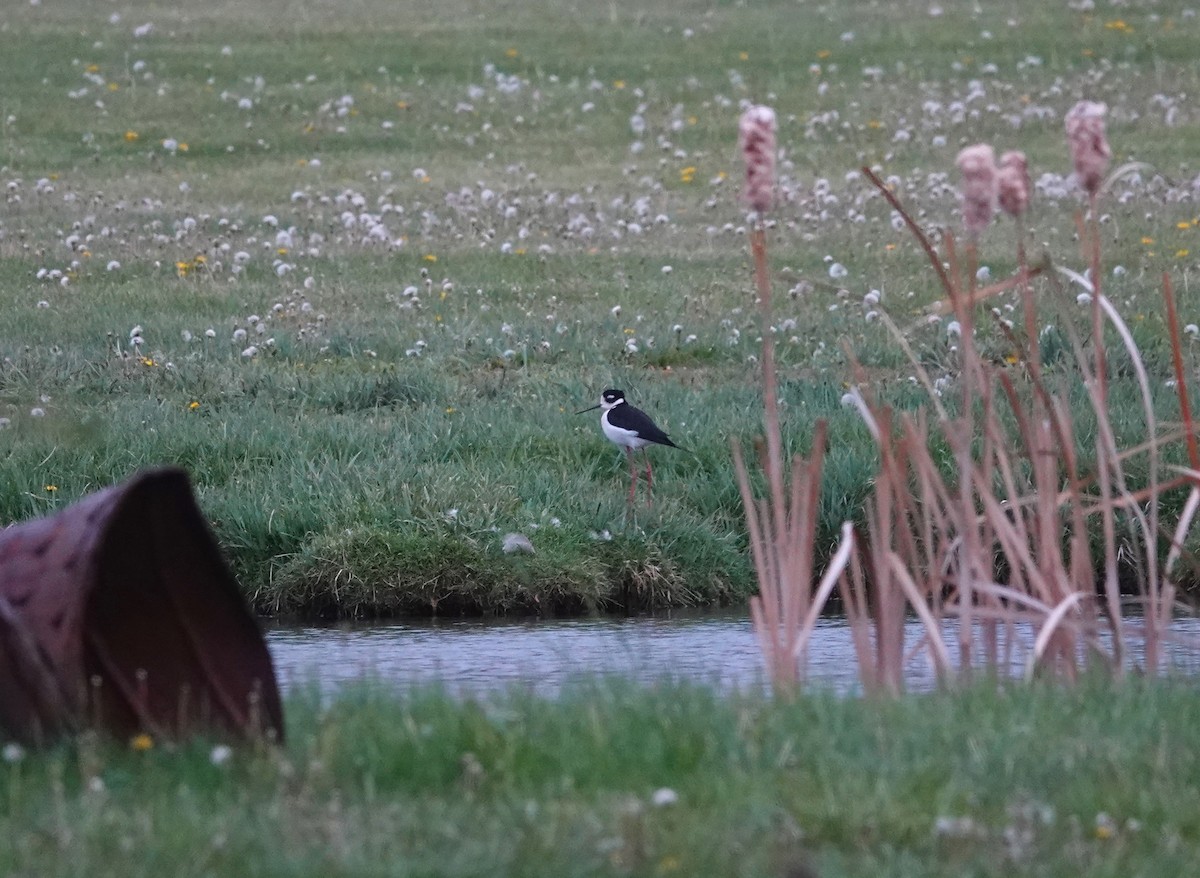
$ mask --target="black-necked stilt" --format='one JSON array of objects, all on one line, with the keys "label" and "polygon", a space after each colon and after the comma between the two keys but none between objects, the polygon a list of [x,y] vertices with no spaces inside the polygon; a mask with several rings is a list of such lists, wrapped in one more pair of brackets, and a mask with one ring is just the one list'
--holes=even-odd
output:
[{"label": "black-necked stilt", "polygon": [[[622,390],[605,389],[598,404],[575,413],[580,414],[599,408],[603,410],[600,420],[602,431],[611,442],[625,449],[631,468],[631,484],[628,503],[632,504],[635,496],[638,473],[635,465],[634,452],[652,444],[660,444],[680,449],[653,421],[646,413],[628,403]],[[643,450],[646,465],[647,485],[647,502],[649,504],[653,481],[652,467],[647,453]]]}]

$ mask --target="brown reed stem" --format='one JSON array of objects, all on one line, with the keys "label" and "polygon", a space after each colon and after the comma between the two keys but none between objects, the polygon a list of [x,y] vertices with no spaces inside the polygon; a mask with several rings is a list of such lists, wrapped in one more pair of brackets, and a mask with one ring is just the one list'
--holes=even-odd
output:
[{"label": "brown reed stem", "polygon": [[1018,275],[1021,279],[1019,287],[1023,313],[1027,347],[1025,360],[1032,380],[1036,386],[1041,384],[1040,335],[1037,325],[1036,311],[1027,260],[1024,225],[1022,217],[1018,215],[1015,219],[1017,238],[1017,253]]},{"label": "brown reed stem", "polygon": [[1100,304],[1100,298],[1102,294],[1100,233],[1097,212],[1098,195],[1094,193],[1090,195],[1089,204],[1088,241],[1090,255],[1092,294],[1092,323],[1093,343],[1095,351],[1095,374],[1099,391],[1098,396],[1101,407],[1106,410],[1107,400],[1107,373],[1105,351],[1103,337],[1103,323]]},{"label": "brown reed stem", "polygon": [[1181,417],[1184,426],[1190,466],[1194,470],[1200,470],[1200,450],[1197,445],[1197,439],[1191,411],[1182,355],[1182,345],[1176,303],[1172,283],[1169,275],[1165,271],[1162,276],[1162,288],[1166,307],[1172,352],[1172,358],[1180,407]]},{"label": "brown reed stem", "polygon": [[954,288],[943,264],[935,249],[925,233],[883,181],[868,166],[862,166],[861,171],[880,192],[892,208],[898,212],[925,252],[930,262],[938,276],[948,296],[952,295]]},{"label": "brown reed stem", "polygon": [[757,225],[749,234],[754,265],[755,283],[759,302],[762,340],[762,356],[761,360],[764,398],[764,412],[767,448],[767,473],[768,483],[772,488],[774,511],[777,515],[777,524],[783,521],[783,494],[773,490],[774,486],[783,486],[782,440],[779,421],[774,338],[772,323],[772,300],[767,257],[765,232],[761,225]]}]

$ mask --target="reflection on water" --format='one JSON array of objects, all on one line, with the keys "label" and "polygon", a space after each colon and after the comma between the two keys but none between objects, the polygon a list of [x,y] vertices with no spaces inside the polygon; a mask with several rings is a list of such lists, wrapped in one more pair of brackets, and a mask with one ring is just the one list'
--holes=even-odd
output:
[{"label": "reflection on water", "polygon": [[[744,614],[706,611],[677,613],[664,617],[492,620],[411,620],[396,624],[343,627],[276,627],[267,631],[267,640],[284,690],[314,682],[327,694],[346,682],[371,679],[403,689],[437,683],[459,693],[480,694],[514,685],[525,686],[540,694],[552,695],[572,678],[616,675],[646,683],[674,678],[743,690],[765,686],[763,666],[749,619]],[[857,664],[846,619],[833,617],[821,620],[811,642],[808,671],[811,684],[849,693],[858,689]],[[908,625],[907,638],[912,656],[906,667],[906,686],[911,690],[931,689],[936,682],[922,650],[914,650],[922,633],[917,622]],[[1200,672],[1200,654],[1193,646],[1178,644],[1169,649],[1169,665],[1189,673]],[[1200,642],[1200,619],[1177,621],[1175,632]],[[1015,673],[1023,666],[1026,654],[1012,655]]]}]

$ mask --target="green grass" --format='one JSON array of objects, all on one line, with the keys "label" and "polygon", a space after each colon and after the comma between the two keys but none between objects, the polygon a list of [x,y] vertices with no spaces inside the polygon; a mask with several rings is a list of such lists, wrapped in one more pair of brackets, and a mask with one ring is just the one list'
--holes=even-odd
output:
[{"label": "green grass", "polygon": [[[0,766],[0,872],[16,875],[538,875],[954,876],[1107,876],[1187,874],[1200,855],[1200,765],[1195,746],[1200,707],[1189,684],[1135,681],[1116,687],[1097,680],[1069,689],[1040,684],[997,691],[989,685],[889,702],[810,694],[791,703],[679,684],[579,683],[551,701],[515,692],[462,701],[432,689],[396,697],[377,687],[350,688],[324,707],[312,696],[289,699],[289,741],[281,750],[236,749],[224,764],[212,764],[213,740],[135,751],[127,745],[89,737]],[[654,804],[662,789],[675,793],[673,804]]]},{"label": "green grass", "polygon": [[[553,0],[493,5],[365,0],[326,9],[287,0],[246,5],[213,0],[178,9],[136,0],[119,8],[17,4],[0,26],[0,168],[7,204],[0,218],[0,447],[0,523],[46,513],[148,465],[184,464],[227,555],[259,611],[346,615],[445,610],[613,607],[742,600],[754,587],[728,445],[758,432],[757,325],[738,189],[735,131],[739,100],[767,101],[778,109],[788,198],[771,233],[788,443],[805,450],[817,416],[833,422],[819,544],[827,552],[843,517],[859,519],[875,459],[868,433],[839,401],[851,377],[844,343],[864,365],[878,394],[906,409],[921,404],[910,366],[861,298],[875,288],[935,378],[954,371],[945,326],[917,326],[939,290],[920,253],[855,169],[872,163],[930,228],[957,228],[953,159],[961,145],[984,139],[1029,153],[1034,174],[1069,172],[1060,117],[1079,96],[1108,102],[1115,157],[1153,163],[1162,178],[1117,186],[1105,205],[1107,289],[1132,322],[1157,386],[1171,376],[1158,290],[1161,270],[1184,279],[1200,256],[1191,187],[1198,119],[1184,98],[1200,85],[1191,54],[1200,25],[1178,4],[1086,14],[1031,1],[930,16],[927,2],[590,4]],[[573,417],[607,386],[621,387],[694,454],[654,448],[656,503],[626,515],[624,466],[591,417]],[[1064,265],[1083,268],[1073,239],[1075,198],[1036,198],[1030,239]],[[983,243],[982,258],[996,277],[1013,268],[1012,230],[998,226]],[[1070,290],[1038,289],[1045,322],[1083,319]],[[1132,443],[1145,433],[1137,409],[1118,407],[1113,426]],[[512,530],[531,536],[536,556],[503,556],[498,546]],[[1178,282],[1184,323],[1200,322],[1195,286]],[[998,361],[1009,352],[997,333],[985,329],[980,346]],[[1083,398],[1063,360],[1057,376],[1081,411]],[[1115,371],[1113,399],[1130,398],[1130,377]],[[1161,391],[1160,415],[1177,417],[1173,392]],[[143,328],[140,354],[128,345],[133,327]],[[847,266],[846,278],[830,279],[830,261]]]}]

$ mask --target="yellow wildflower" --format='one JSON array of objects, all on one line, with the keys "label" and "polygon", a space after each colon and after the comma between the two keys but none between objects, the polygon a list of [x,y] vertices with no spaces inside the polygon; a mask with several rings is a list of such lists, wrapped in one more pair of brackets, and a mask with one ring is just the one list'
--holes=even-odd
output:
[{"label": "yellow wildflower", "polygon": [[143,732],[136,735],[131,738],[129,744],[130,748],[137,752],[146,752],[154,747],[154,740],[151,735]]},{"label": "yellow wildflower", "polygon": [[124,138],[126,142],[134,142],[138,140],[139,134],[135,131],[129,128],[124,134]]}]

